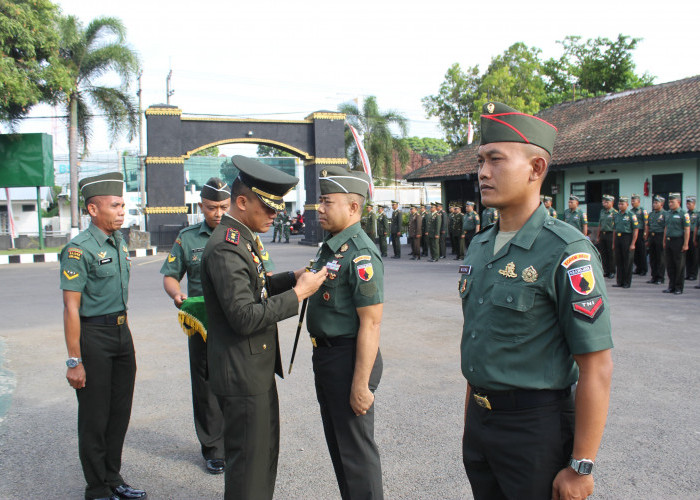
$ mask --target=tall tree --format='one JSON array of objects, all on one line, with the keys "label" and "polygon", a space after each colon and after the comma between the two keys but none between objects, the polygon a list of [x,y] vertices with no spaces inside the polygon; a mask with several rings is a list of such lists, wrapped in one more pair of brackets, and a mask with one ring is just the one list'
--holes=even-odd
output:
[{"label": "tall tree", "polygon": [[283,150],[268,145],[260,144],[257,148],[257,157],[292,157],[295,156]]},{"label": "tall tree", "polygon": [[[77,233],[79,220],[78,209],[78,148],[82,146],[83,155],[87,152],[94,116],[91,107],[105,116],[112,144],[125,131],[130,141],[136,133],[138,124],[137,108],[132,97],[128,92],[131,81],[137,76],[139,65],[137,54],[126,44],[126,30],[121,20],[111,17],[102,17],[95,19],[85,26],[72,16],[61,19],[60,28],[62,61],[70,72],[73,84],[66,92],[63,102],[68,115],[71,194],[71,233]],[[100,85],[99,79],[108,73],[116,75],[120,81],[119,86]]]},{"label": "tall tree", "polygon": [[438,139],[426,137],[422,138],[416,137],[408,137],[402,140],[411,151],[433,159],[438,158],[447,154],[452,150],[446,142],[441,139]]},{"label": "tall tree", "polygon": [[54,103],[62,90],[70,87],[72,82],[65,67],[61,63],[59,52],[58,20],[59,16],[58,8],[48,0],[0,0],[0,120],[11,122],[26,115],[32,106],[41,102]]},{"label": "tall tree", "polygon": [[[344,104],[339,107],[339,112],[347,114],[347,120],[363,137],[363,146],[367,152],[371,164],[373,177],[378,184],[385,184],[394,181],[393,151],[397,152],[402,171],[409,160],[409,153],[408,149],[401,139],[407,135],[408,129],[408,119],[396,110],[381,111],[374,95],[365,99],[361,109],[355,104]],[[345,142],[346,154],[353,169],[361,169],[361,160],[350,130],[345,131]],[[399,129],[400,137],[395,136],[391,129],[392,125]]]},{"label": "tall tree", "polygon": [[192,156],[211,157],[218,157],[220,153],[219,147],[217,146],[212,146],[210,147],[209,147],[192,154]]}]

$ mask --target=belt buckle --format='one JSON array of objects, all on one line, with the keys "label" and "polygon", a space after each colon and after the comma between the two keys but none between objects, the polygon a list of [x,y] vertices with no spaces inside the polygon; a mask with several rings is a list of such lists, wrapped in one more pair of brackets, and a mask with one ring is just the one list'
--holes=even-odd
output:
[{"label": "belt buckle", "polygon": [[119,315],[117,318],[117,325],[121,326],[122,325],[125,323],[126,319],[126,315]]},{"label": "belt buckle", "polygon": [[473,396],[476,403],[480,406],[486,409],[491,410],[492,408],[489,401],[487,396],[482,396],[478,394],[474,393]]},{"label": "belt buckle", "polygon": [[310,337],[311,342],[313,346],[314,347],[318,347],[317,343],[316,338],[312,336],[313,337]]}]

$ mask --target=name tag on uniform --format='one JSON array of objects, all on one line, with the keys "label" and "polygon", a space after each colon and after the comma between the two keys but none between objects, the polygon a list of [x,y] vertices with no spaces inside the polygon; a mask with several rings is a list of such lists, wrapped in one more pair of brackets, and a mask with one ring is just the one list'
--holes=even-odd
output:
[{"label": "name tag on uniform", "polygon": [[193,254],[194,253],[198,252],[202,252],[204,251],[204,247],[200,248],[198,248],[192,249]]},{"label": "name tag on uniform", "polygon": [[98,261],[100,266],[101,265],[107,264],[112,262],[112,258],[106,258]]},{"label": "name tag on uniform", "polygon": [[461,274],[470,275],[472,270],[472,266],[470,265],[460,265],[459,268],[459,273]]}]

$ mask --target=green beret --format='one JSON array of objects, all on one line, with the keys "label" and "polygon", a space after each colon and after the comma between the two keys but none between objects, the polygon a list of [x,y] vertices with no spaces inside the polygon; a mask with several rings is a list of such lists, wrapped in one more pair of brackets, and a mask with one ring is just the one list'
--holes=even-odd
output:
[{"label": "green beret", "polygon": [[[359,171],[351,171],[339,166],[328,166],[321,170],[319,179],[319,183],[321,195],[336,193],[353,193],[367,198],[370,184],[370,178],[365,172]],[[371,203],[367,206],[372,206]]]},{"label": "green beret", "polygon": [[572,195],[569,196],[569,200],[572,201],[578,201],[576,202],[580,201],[578,197],[577,196],[572,194]]},{"label": "green beret", "polygon": [[625,196],[620,196],[618,200],[618,202],[630,203],[629,202],[629,197]]},{"label": "green beret", "polygon": [[200,198],[215,201],[223,201],[230,198],[231,194],[231,191],[229,187],[224,181],[217,177],[211,177],[201,189]]},{"label": "green beret", "polygon": [[124,184],[123,175],[118,172],[112,172],[90,177],[80,180],[79,185],[80,191],[86,201],[93,196],[123,196]]},{"label": "green beret", "polygon": [[253,159],[238,155],[231,157],[232,164],[239,170],[238,179],[253,191],[264,204],[270,208],[277,210],[285,209],[283,197],[297,185],[299,179],[273,167]]},{"label": "green beret", "polygon": [[632,194],[631,197],[632,200],[636,199],[638,200],[640,199],[640,195],[636,194]]},{"label": "green beret", "polygon": [[694,195],[690,195],[686,196],[686,202],[691,202],[695,203],[696,201],[696,196]]},{"label": "green beret", "polygon": [[515,142],[536,145],[544,149],[551,155],[556,137],[557,130],[555,126],[537,117],[520,112],[504,104],[496,102],[488,102],[483,107],[481,118],[481,145],[498,142]]},{"label": "green beret", "polygon": [[670,200],[680,200],[681,198],[681,197],[680,193],[669,193],[668,198]]}]

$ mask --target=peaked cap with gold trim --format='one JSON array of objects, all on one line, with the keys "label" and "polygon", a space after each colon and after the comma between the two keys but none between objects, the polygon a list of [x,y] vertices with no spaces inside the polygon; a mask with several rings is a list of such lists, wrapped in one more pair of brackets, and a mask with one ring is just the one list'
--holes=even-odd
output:
[{"label": "peaked cap with gold trim", "polygon": [[[339,166],[329,166],[320,171],[319,183],[321,195],[336,193],[353,193],[367,198],[370,184],[370,178],[365,172],[359,171],[351,171]],[[371,202],[366,205],[371,206]]]},{"label": "peaked cap with gold trim", "polygon": [[79,183],[79,189],[85,200],[95,196],[123,196],[124,182],[123,175],[119,172],[111,172],[82,179]]},{"label": "peaked cap with gold trim", "polygon": [[537,145],[552,154],[557,131],[556,127],[548,122],[537,117],[520,112],[504,104],[497,102],[488,102],[483,107],[481,118],[481,145],[498,142],[514,142]]},{"label": "peaked cap with gold trim", "polygon": [[283,197],[297,185],[299,179],[256,160],[239,155],[231,157],[232,164],[239,170],[239,179],[254,192],[265,205],[276,210],[283,210],[285,207]]}]

